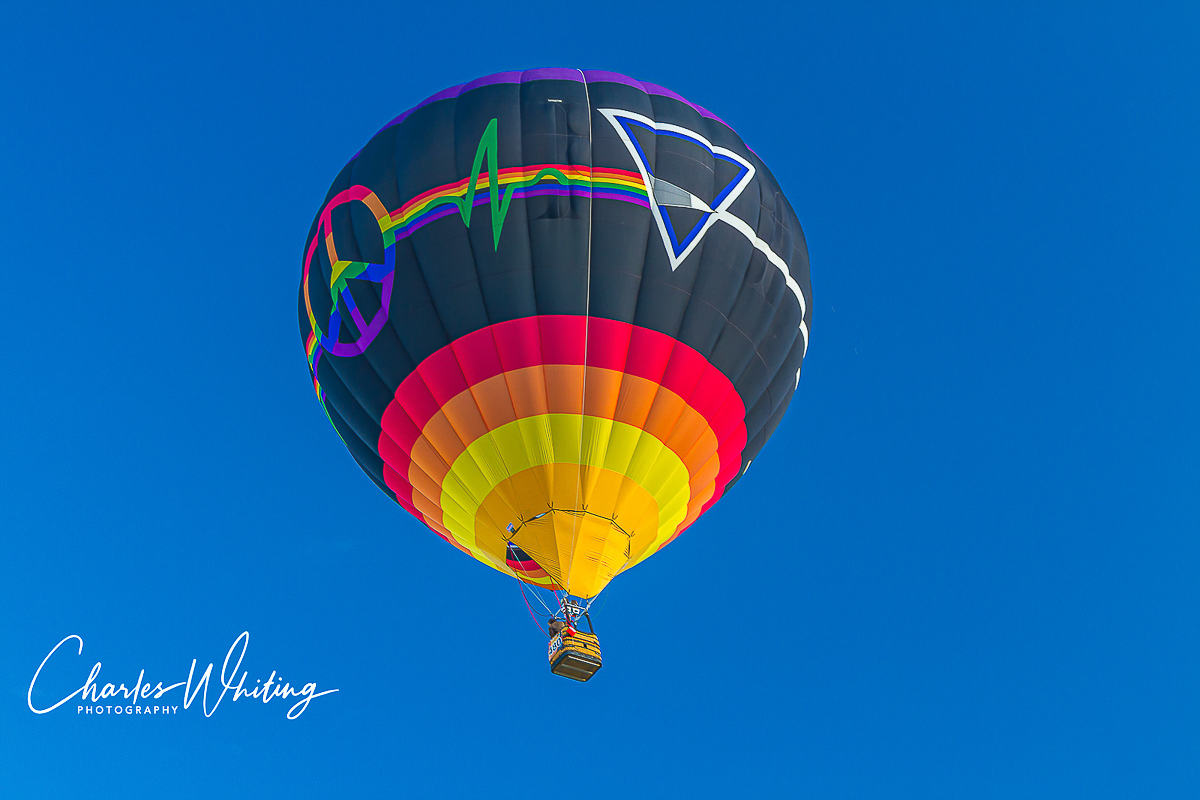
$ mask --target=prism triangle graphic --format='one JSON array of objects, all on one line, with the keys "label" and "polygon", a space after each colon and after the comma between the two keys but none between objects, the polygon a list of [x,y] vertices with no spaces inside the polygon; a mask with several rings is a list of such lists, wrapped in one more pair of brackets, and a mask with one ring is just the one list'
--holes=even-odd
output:
[{"label": "prism triangle graphic", "polygon": [[[631,154],[646,185],[650,206],[669,258],[673,272],[687,258],[713,224],[724,216],[731,216],[727,210],[751,182],[755,172],[754,166],[737,154],[725,148],[715,146],[696,132],[678,126],[657,122],[635,113],[618,109],[598,109],[610,122]],[[655,174],[643,145],[647,133],[655,136],[672,136],[694,144],[714,159],[726,162],[734,168],[735,174],[709,201]]]}]

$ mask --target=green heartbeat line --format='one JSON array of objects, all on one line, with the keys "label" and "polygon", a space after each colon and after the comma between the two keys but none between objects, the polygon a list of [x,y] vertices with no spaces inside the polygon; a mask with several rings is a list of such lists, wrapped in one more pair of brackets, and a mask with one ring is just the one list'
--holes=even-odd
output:
[{"label": "green heartbeat line", "polygon": [[[539,183],[547,177],[553,177],[560,185],[570,186],[571,180],[561,170],[551,167],[544,167],[528,180],[507,183],[507,190],[500,186],[498,158],[498,120],[494,117],[486,127],[477,147],[467,191],[463,197],[449,196],[438,199],[425,208],[422,213],[444,205],[455,205],[466,227],[470,228],[475,199],[484,158],[488,161],[490,204],[494,251],[497,251],[505,219],[515,191]],[[366,262],[350,262],[330,285],[330,294],[335,303],[339,294],[347,289],[347,280],[359,277],[370,265]],[[385,246],[388,241],[385,231]]]},{"label": "green heartbeat line", "polygon": [[461,198],[449,196],[434,205],[455,204],[464,223],[469,229],[483,161],[486,155],[488,162],[490,205],[494,250],[498,250],[498,245],[507,212],[515,191],[541,182],[546,176],[553,177],[560,185],[569,186],[571,180],[561,171],[551,167],[543,168],[529,180],[507,184],[507,191],[500,186],[499,180],[497,119],[493,118],[485,128],[477,148],[466,194]]}]

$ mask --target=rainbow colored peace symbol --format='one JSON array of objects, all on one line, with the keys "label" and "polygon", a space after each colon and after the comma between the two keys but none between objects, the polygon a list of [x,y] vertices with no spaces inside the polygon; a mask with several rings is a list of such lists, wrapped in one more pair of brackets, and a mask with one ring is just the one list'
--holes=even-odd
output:
[{"label": "rainbow colored peace symbol", "polygon": [[[338,357],[356,356],[364,352],[382,329],[388,318],[395,267],[395,236],[389,236],[390,214],[372,191],[360,184],[335,195],[321,213],[318,228],[306,254],[303,273],[303,290],[309,321],[315,335],[310,348],[310,364],[319,358],[316,348]],[[383,264],[341,260],[337,255],[331,221],[332,209],[349,202],[360,202],[367,206],[376,218],[385,247]],[[332,308],[325,331],[319,326],[313,311],[310,293],[310,269],[321,234],[332,266],[329,286]],[[351,278],[380,284],[381,306],[368,324],[351,296],[347,282]],[[342,325],[342,313],[337,302],[340,298],[360,334],[351,343],[338,341]]]}]

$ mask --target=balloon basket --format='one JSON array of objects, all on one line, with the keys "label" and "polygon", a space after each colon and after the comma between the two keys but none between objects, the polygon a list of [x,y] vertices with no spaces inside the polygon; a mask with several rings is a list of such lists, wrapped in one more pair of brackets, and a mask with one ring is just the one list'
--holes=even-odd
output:
[{"label": "balloon basket", "polygon": [[587,682],[602,667],[602,659],[597,635],[575,631],[557,635],[550,642],[548,655],[552,673],[581,682]]}]

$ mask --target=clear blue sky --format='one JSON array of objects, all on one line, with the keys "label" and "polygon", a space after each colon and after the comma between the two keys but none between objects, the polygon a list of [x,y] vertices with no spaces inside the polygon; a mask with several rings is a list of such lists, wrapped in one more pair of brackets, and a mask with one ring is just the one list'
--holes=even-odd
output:
[{"label": "clear blue sky", "polygon": [[[693,4],[283,4],[262,8],[15,6],[6,10],[0,48],[4,116],[0,206],[7,266],[0,499],[0,796],[125,797],[517,796],[537,792],[587,796],[1014,797],[1194,797],[1200,786],[1200,521],[1197,441],[1200,15],[1195,4]],[[738,487],[671,547],[614,583],[597,606],[607,667],[586,686],[554,678],[514,582],[449,548],[381,494],[347,456],[314,398],[296,329],[296,289],[307,228],[336,171],[383,123],[435,91],[495,71],[557,65],[617,71],[669,87],[726,119],[772,168],[806,228],[816,312],[800,390],[782,426]],[[97,659],[105,681],[183,680],[192,659],[219,662],[242,630],[252,633],[243,669],[338,689],[289,722],[280,703],[224,702],[212,717],[83,717],[70,705],[38,717],[25,706],[30,677],[50,648],[70,633],[84,637],[83,656],[60,650],[45,688],[77,687]],[[771,556],[747,562],[729,538],[769,543]]]}]

